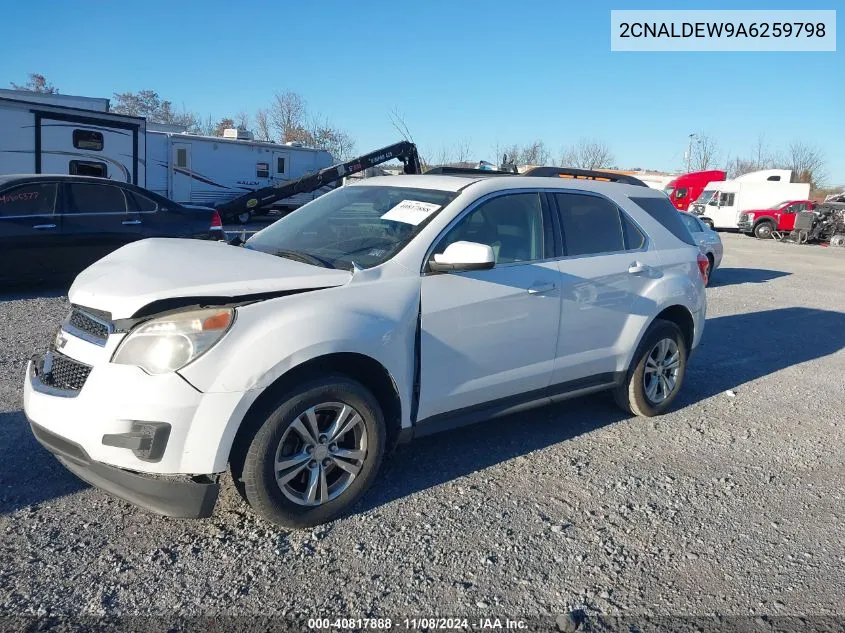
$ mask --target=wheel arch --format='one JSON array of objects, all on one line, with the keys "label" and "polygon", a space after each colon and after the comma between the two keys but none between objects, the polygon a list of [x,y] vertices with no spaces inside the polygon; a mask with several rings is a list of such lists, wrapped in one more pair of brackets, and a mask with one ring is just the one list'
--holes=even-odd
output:
[{"label": "wheel arch", "polygon": [[664,320],[672,322],[678,326],[682,333],[686,342],[687,352],[691,352],[695,334],[695,322],[691,311],[687,307],[680,304],[675,304],[665,308],[654,317],[645,330],[643,337],[656,320]]},{"label": "wheel arch", "polygon": [[372,393],[382,409],[388,434],[388,449],[392,448],[398,440],[401,429],[402,403],[396,380],[382,363],[371,357],[358,352],[334,352],[312,358],[291,368],[268,385],[249,407],[243,417],[230,446],[224,448],[235,474],[241,467],[240,459],[249,440],[257,428],[277,403],[279,398],[300,384],[327,375],[341,375],[359,383]]}]

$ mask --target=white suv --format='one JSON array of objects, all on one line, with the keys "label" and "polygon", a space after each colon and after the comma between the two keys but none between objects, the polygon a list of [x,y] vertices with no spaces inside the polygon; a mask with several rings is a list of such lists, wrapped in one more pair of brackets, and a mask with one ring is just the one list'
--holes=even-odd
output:
[{"label": "white suv", "polygon": [[221,243],[150,238],[118,249],[80,274],[68,293],[72,308],[47,353],[35,356],[28,365],[24,391],[25,410],[36,438],[77,476],[118,496],[167,516],[208,517],[216,502],[221,474],[230,467],[236,485],[256,512],[273,522],[292,527],[320,524],[345,512],[374,480],[385,452],[409,438],[606,388],[629,413],[650,416],[665,412],[680,390],[689,354],[700,340],[705,319],[704,277],[708,266],[678,214],[661,192],[636,185],[546,177],[421,175],[372,178],[328,193],[257,233],[242,247]]}]

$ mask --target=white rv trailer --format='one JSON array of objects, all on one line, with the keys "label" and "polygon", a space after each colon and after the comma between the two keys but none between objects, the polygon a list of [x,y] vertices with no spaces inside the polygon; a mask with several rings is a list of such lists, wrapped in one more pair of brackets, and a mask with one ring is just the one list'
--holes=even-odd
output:
[{"label": "white rv trailer", "polygon": [[745,174],[734,179],[708,183],[699,197],[692,203],[690,210],[718,229],[736,229],[739,216],[743,211],[769,208],[778,203],[795,200],[805,200],[809,198],[810,188],[809,183],[790,183],[792,170],[763,170]]},{"label": "white rv trailer", "polygon": [[[293,180],[332,165],[335,161],[326,150],[308,148],[300,145],[255,141],[249,133],[242,130],[225,130],[225,137],[210,137],[169,130],[150,122],[147,129],[147,188],[178,202],[205,205],[213,205],[228,201],[249,191]],[[292,208],[300,206],[325,192],[326,188],[312,193],[297,195],[279,202],[277,206]]]},{"label": "white rv trailer", "polygon": [[0,89],[0,175],[42,173],[69,174],[103,177],[144,186],[145,170],[146,121],[142,118],[121,115],[108,112],[108,100],[62,95],[47,95],[31,92]]}]

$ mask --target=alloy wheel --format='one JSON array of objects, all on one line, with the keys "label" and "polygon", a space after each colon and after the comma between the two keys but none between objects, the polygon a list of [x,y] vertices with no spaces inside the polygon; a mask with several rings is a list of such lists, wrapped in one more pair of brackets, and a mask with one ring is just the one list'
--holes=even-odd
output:
[{"label": "alloy wheel", "polygon": [[298,416],[287,428],[278,446],[274,464],[275,478],[283,494],[297,505],[318,506],[337,498],[347,490],[362,469],[367,453],[368,436],[364,420],[357,410],[347,404],[336,402],[327,402],[309,408]]},{"label": "alloy wheel", "polygon": [[677,385],[680,368],[680,351],[676,342],[670,338],[663,338],[652,349],[647,356],[644,369],[644,377],[643,384],[646,397],[653,404],[659,404],[671,395]]}]

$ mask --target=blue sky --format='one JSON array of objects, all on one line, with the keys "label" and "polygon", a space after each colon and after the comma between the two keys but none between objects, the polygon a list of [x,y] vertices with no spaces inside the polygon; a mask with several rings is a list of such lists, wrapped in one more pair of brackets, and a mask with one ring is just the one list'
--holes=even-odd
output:
[{"label": "blue sky", "polygon": [[270,103],[275,92],[292,90],[304,95],[311,109],[350,133],[364,152],[399,139],[387,116],[392,109],[400,110],[420,147],[431,154],[468,138],[474,159],[495,159],[494,146],[542,139],[555,153],[582,137],[600,138],[612,149],[620,167],[681,168],[689,132],[704,132],[718,139],[723,159],[750,153],[760,133],[774,150],[796,138],[820,148],[827,156],[830,183],[845,184],[845,53],[839,36],[835,53],[635,53],[610,51],[610,8],[674,9],[826,9],[837,8],[839,0],[790,2],[661,2],[615,3],[556,0],[513,1],[427,0],[420,2],[253,1],[239,5],[228,2],[29,2],[4,5],[3,37],[0,41],[0,84],[25,81],[28,72],[42,72],[65,94],[111,97],[114,92],[154,89],[164,98],[206,116],[222,117],[243,110],[251,112]]}]

